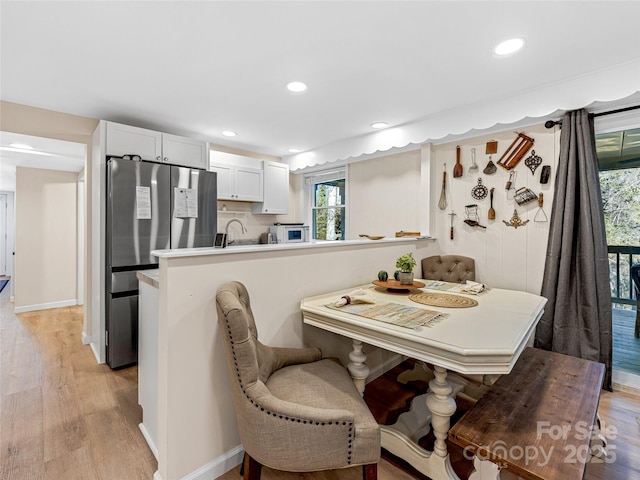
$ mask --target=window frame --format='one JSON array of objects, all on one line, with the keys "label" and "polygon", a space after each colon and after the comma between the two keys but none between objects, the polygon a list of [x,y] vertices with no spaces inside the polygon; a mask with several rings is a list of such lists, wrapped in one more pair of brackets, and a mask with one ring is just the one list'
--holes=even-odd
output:
[{"label": "window frame", "polygon": [[[344,240],[348,239],[349,228],[348,227],[348,221],[350,213],[348,206],[349,185],[348,178],[348,169],[346,167],[338,169],[324,170],[309,173],[304,175],[305,202],[304,209],[304,222],[310,226],[310,239],[315,240],[315,225],[313,222],[314,218],[313,211],[330,208],[344,208],[344,218],[342,224]],[[315,191],[316,185],[333,181],[341,180],[344,179],[344,197],[342,200],[342,204],[329,207],[315,207]],[[325,240],[316,240],[319,241],[327,241]]]}]

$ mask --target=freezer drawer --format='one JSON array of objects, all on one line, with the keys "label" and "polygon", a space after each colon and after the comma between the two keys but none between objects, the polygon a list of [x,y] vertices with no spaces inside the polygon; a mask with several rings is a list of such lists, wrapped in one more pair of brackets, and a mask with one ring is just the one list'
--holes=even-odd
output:
[{"label": "freezer drawer", "polygon": [[117,368],[137,363],[138,336],[138,295],[115,297],[109,296],[107,304],[107,316],[106,321],[107,337],[106,360],[108,365],[112,368]]},{"label": "freezer drawer", "polygon": [[108,288],[108,293],[118,293],[130,291],[137,291],[139,286],[137,275],[137,271],[125,271],[123,272],[113,272],[111,275],[111,281],[110,288]]}]

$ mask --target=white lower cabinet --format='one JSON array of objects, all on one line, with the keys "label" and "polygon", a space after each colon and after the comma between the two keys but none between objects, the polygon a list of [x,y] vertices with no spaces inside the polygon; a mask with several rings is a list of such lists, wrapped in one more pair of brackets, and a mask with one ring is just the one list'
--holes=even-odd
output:
[{"label": "white lower cabinet", "polygon": [[138,362],[138,402],[142,408],[142,420],[139,427],[151,450],[157,458],[158,454],[157,446],[158,434],[158,332],[159,304],[158,289],[142,281],[139,281],[139,303]]}]

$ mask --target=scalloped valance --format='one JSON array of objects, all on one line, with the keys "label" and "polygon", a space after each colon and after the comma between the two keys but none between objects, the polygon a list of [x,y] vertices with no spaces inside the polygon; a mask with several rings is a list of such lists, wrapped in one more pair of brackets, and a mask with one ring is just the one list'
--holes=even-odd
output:
[{"label": "scalloped valance", "polygon": [[522,126],[543,123],[546,119],[558,119],[565,111],[586,108],[591,111],[613,108],[640,103],[640,59],[536,89],[522,92],[517,95],[485,101],[431,115],[415,122],[389,128],[358,137],[350,138],[315,149],[283,158],[292,171],[299,171],[331,162],[347,163],[364,159],[368,156],[380,156],[380,152],[386,152],[393,149],[405,149],[413,145],[418,146],[427,142],[442,143]]}]

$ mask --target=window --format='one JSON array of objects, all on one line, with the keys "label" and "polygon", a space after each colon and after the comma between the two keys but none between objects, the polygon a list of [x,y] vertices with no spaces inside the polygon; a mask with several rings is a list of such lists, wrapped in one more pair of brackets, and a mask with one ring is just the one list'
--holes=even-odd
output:
[{"label": "window", "polygon": [[328,172],[321,172],[307,176],[305,180],[307,191],[308,204],[310,208],[310,221],[312,233],[312,238],[319,240],[344,240],[346,236],[346,217],[347,213],[346,198],[346,175],[344,170]]}]

